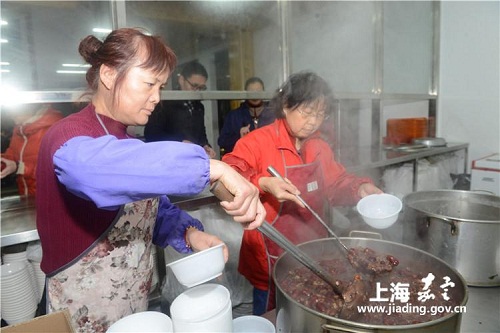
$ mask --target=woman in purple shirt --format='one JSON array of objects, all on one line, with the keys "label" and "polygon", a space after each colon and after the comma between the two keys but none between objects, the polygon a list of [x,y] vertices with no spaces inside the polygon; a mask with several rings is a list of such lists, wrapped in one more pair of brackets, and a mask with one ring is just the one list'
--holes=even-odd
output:
[{"label": "woman in purple shirt", "polygon": [[113,323],[126,315],[146,310],[152,275],[150,255],[153,244],[164,247],[170,245],[180,252],[190,252],[204,249],[222,243],[217,237],[204,233],[200,222],[170,203],[166,195],[196,195],[212,182],[219,179],[235,197],[234,201],[220,203],[227,213],[250,229],[260,226],[265,218],[265,212],[259,200],[257,189],[224,163],[208,159],[203,147],[177,142],[145,143],[126,134],[127,125],[145,125],[160,98],[160,89],[164,86],[176,63],[175,53],[158,37],[147,35],[137,29],[124,28],[113,31],[103,42],[92,36],[88,36],[80,42],[79,52],[90,65],[86,78],[90,89],[91,101],[82,111],[64,118],[49,130],[42,141],[38,162],[37,227],[43,248],[42,269],[47,274],[46,293],[48,312],[69,308],[75,331],[105,331]]}]

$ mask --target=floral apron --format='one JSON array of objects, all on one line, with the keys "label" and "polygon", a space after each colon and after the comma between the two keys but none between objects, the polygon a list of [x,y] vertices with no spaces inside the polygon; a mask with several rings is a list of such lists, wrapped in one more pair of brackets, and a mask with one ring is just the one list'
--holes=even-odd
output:
[{"label": "floral apron", "polygon": [[[302,208],[295,203],[290,201],[286,201],[281,204],[280,210],[277,216],[271,224],[293,243],[297,244],[316,239],[324,238],[328,236],[327,230],[306,208]],[[323,178],[320,163],[314,162],[315,163],[290,166],[285,166],[285,177],[289,179],[299,190],[304,201],[325,220],[327,206],[323,186]],[[271,240],[265,237],[266,250],[268,254],[268,258],[269,272],[271,272],[278,257],[283,251],[278,245]],[[269,274],[270,278],[269,284],[270,286],[268,296],[268,309],[273,309],[275,301],[275,287],[272,280],[272,274]]]},{"label": "floral apron", "polygon": [[74,328],[78,332],[106,332],[110,325],[127,315],[147,310],[153,270],[153,263],[150,259],[152,248],[152,236],[158,208],[159,198],[154,198],[127,204],[120,211],[108,230],[83,253],[47,279],[47,300],[49,312],[57,311],[68,308],[71,315]]}]

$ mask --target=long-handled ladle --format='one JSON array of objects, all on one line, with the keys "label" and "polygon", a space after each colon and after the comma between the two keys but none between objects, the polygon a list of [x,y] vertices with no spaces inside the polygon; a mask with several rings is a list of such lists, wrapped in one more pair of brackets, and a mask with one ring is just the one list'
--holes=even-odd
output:
[{"label": "long-handled ladle", "polygon": [[[366,287],[364,283],[363,273],[356,274],[354,280],[343,293],[343,297],[345,302],[342,311],[351,312],[351,316],[354,312],[355,306],[361,304],[364,300]],[[338,242],[347,253],[347,258],[349,262],[356,270],[362,263],[355,262],[355,256],[349,257],[350,251],[348,248],[315,211],[307,203],[300,195],[296,195],[296,196],[312,214],[327,230]],[[269,166],[267,169],[270,174],[285,181],[286,181],[273,166]]]},{"label": "long-handled ladle", "polygon": [[[296,196],[299,200],[311,213],[326,229],[329,233],[332,236],[337,240],[344,249],[348,252],[348,248],[333,231],[321,217],[312,208],[300,195],[296,195]],[[280,179],[286,181],[276,169],[272,166],[268,166],[267,170],[271,175]]]},{"label": "long-handled ladle", "polygon": [[[342,293],[337,284],[335,279],[328,274],[315,260],[311,258],[291,242],[282,234],[270,224],[265,222],[257,229],[283,249],[289,252],[293,257],[332,287],[333,291],[343,299]],[[223,184],[217,181],[211,186],[210,190],[219,200],[231,202],[234,198],[234,197]]]}]

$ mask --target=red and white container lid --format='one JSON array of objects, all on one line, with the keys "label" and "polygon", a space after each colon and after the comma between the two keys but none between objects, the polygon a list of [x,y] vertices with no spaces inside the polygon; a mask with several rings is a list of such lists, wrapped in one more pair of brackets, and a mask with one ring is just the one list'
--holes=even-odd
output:
[{"label": "red and white container lid", "polygon": [[472,164],[472,169],[491,171],[495,171],[500,172],[500,155],[499,153],[495,153],[473,161]]}]

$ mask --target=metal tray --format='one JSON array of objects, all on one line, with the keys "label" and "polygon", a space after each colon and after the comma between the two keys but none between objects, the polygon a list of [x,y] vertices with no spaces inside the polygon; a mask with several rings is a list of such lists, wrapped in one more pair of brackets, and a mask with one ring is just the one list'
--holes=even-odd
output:
[{"label": "metal tray", "polygon": [[443,138],[439,138],[425,137],[423,138],[416,138],[412,140],[412,143],[415,144],[420,145],[424,145],[428,147],[439,147],[446,146],[446,140]]}]

